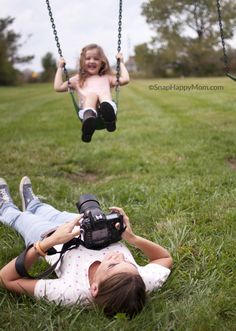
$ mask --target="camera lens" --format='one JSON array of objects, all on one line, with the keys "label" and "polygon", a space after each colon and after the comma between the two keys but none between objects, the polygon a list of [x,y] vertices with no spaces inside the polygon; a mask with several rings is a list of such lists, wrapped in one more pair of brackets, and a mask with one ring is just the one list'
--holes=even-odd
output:
[{"label": "camera lens", "polygon": [[79,201],[76,205],[79,211],[79,213],[84,213],[86,216],[90,211],[92,214],[93,215],[98,215],[102,213],[99,202],[95,196],[91,194],[83,194],[85,195],[81,195]]}]

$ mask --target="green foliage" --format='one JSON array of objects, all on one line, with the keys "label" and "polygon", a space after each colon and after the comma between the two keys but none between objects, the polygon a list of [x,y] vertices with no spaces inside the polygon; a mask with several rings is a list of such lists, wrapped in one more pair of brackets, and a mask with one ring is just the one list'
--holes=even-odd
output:
[{"label": "green foliage", "polygon": [[42,59],[42,63],[43,71],[41,75],[41,80],[44,82],[48,82],[52,81],[54,76],[55,76],[56,66],[56,61],[54,58],[52,53],[49,52],[45,54],[45,55]]},{"label": "green foliage", "polygon": [[[207,40],[207,39],[216,45],[219,39],[218,28],[218,21],[216,2],[209,0],[185,0],[164,2],[160,0],[149,0],[143,4],[143,14],[146,18],[147,22],[151,24],[154,29],[156,29],[159,38],[165,42],[167,36],[168,40],[172,36],[179,36],[184,37],[186,33],[186,29],[190,29],[194,33],[193,38],[197,38],[199,40]],[[236,4],[231,0],[221,1],[221,4],[224,21],[225,38],[231,38],[233,34],[233,30],[236,22],[235,14],[236,10]]]},{"label": "green foliage", "polygon": [[[235,84],[230,79],[213,79],[149,80],[134,81],[121,90],[120,107],[116,132],[110,133],[103,130],[96,132],[91,143],[87,144],[81,142],[81,124],[74,113],[69,95],[54,93],[51,85],[45,84],[0,89],[0,130],[1,176],[8,181],[15,204],[21,205],[18,190],[19,179],[25,175],[30,176],[35,191],[43,201],[49,202],[59,209],[76,211],[75,203],[81,193],[91,192],[97,195],[104,209],[115,204],[124,207],[130,217],[135,232],[158,242],[170,250],[175,261],[171,276],[162,289],[152,294],[144,311],[131,321],[119,314],[113,319],[107,319],[100,311],[69,307],[65,308],[24,296],[17,296],[0,288],[0,330],[76,330],[127,330],[231,331],[235,330],[236,314],[235,259],[236,211],[235,197],[236,193],[236,110]],[[0,267],[5,264],[23,249],[23,242],[13,230],[0,224]],[[146,263],[144,257],[132,248],[135,257],[140,264]],[[198,89],[180,90],[184,86],[198,86]],[[223,85],[223,90],[213,91],[211,87]]]},{"label": "green foliage", "polygon": [[[221,62],[222,54],[216,2],[211,0],[192,1],[186,0],[164,2],[160,0],[149,0],[142,5],[142,13],[155,32],[151,45],[146,49],[142,49],[142,57],[144,58],[152,53],[152,58],[148,63],[148,69],[145,62],[140,62],[138,66],[150,76],[160,76],[217,76],[223,73],[223,67]],[[236,4],[231,0],[221,1],[223,21],[225,40],[232,38],[236,22]],[[136,53],[137,62],[141,56]],[[236,60],[230,64],[234,66]],[[231,61],[231,55],[228,60]]]},{"label": "green foliage", "polygon": [[154,62],[154,55],[152,50],[150,50],[147,43],[145,43],[143,44],[137,45],[135,48],[135,59],[137,66],[137,70],[140,72],[144,71],[143,72],[149,75],[152,75],[153,68]]},{"label": "green foliage", "polygon": [[6,18],[0,19],[0,85],[16,85],[19,73],[13,66],[17,63],[27,63],[32,60],[34,56],[26,56],[22,57],[18,56],[18,50],[20,47],[19,40],[21,37],[21,35],[8,28],[14,22],[14,18],[8,17]]}]

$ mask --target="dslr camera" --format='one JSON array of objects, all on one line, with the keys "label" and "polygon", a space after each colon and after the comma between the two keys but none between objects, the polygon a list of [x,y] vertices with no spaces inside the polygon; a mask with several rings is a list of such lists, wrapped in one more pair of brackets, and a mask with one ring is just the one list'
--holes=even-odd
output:
[{"label": "dslr camera", "polygon": [[113,212],[109,214],[105,214],[102,210],[99,203],[97,199],[94,195],[90,194],[85,194],[80,196],[80,198],[76,205],[79,211],[79,213],[84,214],[83,218],[80,223],[80,227],[81,231],[80,240],[83,246],[89,249],[100,249],[106,247],[111,244],[121,240],[121,235],[125,230],[126,227],[124,226],[123,217],[121,214]]}]

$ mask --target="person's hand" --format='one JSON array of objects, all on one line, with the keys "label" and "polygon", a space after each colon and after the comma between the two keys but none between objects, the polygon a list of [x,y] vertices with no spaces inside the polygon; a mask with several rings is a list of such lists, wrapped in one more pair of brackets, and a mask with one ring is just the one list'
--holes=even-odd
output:
[{"label": "person's hand", "polygon": [[119,59],[121,63],[125,63],[124,62],[123,54],[120,52],[116,55],[116,59]]},{"label": "person's hand", "polygon": [[113,206],[113,207],[108,208],[113,212],[116,212],[122,215],[123,216],[124,226],[126,226],[126,228],[124,232],[122,234],[122,239],[127,240],[125,241],[130,242],[135,236],[135,235],[132,230],[130,223],[129,217],[126,214],[122,208]]},{"label": "person's hand", "polygon": [[70,221],[59,226],[55,232],[49,237],[46,239],[49,239],[52,246],[56,245],[57,244],[63,244],[67,242],[75,237],[80,235],[80,222],[83,216],[83,214],[79,214],[74,220]]},{"label": "person's hand", "polygon": [[66,63],[65,59],[62,57],[60,57],[60,58],[57,65],[58,68],[64,68],[64,67]]}]

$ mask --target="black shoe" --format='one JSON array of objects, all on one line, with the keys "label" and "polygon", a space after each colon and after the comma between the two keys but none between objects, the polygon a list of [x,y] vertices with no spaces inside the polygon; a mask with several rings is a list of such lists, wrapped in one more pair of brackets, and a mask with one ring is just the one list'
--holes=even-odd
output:
[{"label": "black shoe", "polygon": [[10,194],[8,185],[7,185],[6,181],[2,178],[0,178],[0,208],[2,207],[4,203],[12,203],[13,201]]},{"label": "black shoe", "polygon": [[34,193],[32,189],[32,185],[30,180],[29,177],[26,176],[22,178],[20,183],[19,190],[22,201],[22,209],[24,212],[27,208],[30,202],[35,199],[39,199],[38,198]]},{"label": "black shoe", "polygon": [[110,103],[108,102],[102,102],[99,109],[101,114],[102,119],[103,118],[107,131],[112,132],[116,130],[116,115],[114,109]]},{"label": "black shoe", "polygon": [[89,109],[84,112],[82,128],[82,141],[85,142],[90,142],[93,134],[96,128],[96,115],[94,111]]}]

